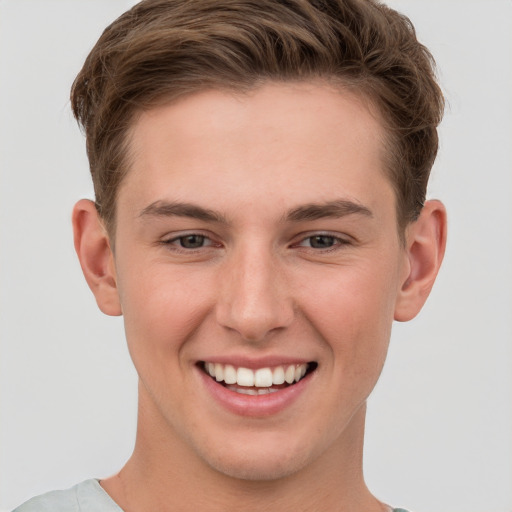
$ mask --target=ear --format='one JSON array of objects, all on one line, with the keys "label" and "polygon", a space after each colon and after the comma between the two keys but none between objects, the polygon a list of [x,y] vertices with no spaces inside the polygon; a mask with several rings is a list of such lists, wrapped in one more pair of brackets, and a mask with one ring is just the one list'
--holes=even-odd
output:
[{"label": "ear", "polygon": [[430,293],[445,253],[447,224],[445,207],[439,200],[426,201],[418,219],[409,225],[406,231],[406,248],[407,264],[404,270],[404,277],[397,298],[394,318],[398,321],[407,321],[415,317],[421,309]]},{"label": "ear", "polygon": [[73,211],[72,218],[74,237],[74,245],[86,280],[95,297],[100,310],[107,315],[118,316],[122,314],[118,293],[113,253],[111,249],[109,237],[92,201],[83,199],[76,204]]}]

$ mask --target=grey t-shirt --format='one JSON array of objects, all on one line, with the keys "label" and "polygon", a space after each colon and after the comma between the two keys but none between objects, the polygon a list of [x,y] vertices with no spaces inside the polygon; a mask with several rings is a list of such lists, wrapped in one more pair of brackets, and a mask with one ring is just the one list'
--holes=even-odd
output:
[{"label": "grey t-shirt", "polygon": [[[98,480],[90,479],[76,485],[68,490],[54,491],[32,498],[14,510],[13,512],[124,512],[112,499],[100,485]],[[404,509],[394,509],[394,512],[408,512]]]},{"label": "grey t-shirt", "polygon": [[90,479],[76,485],[70,489],[53,491],[35,497],[29,500],[14,510],[13,512],[124,512],[112,499],[100,485],[98,480]]}]

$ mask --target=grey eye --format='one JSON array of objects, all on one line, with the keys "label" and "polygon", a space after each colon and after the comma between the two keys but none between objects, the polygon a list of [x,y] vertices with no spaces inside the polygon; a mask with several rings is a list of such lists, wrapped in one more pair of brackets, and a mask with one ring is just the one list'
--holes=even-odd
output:
[{"label": "grey eye", "polygon": [[309,237],[310,245],[313,248],[322,249],[329,248],[336,244],[336,238],[332,236],[326,235],[317,235]]},{"label": "grey eye", "polygon": [[179,242],[181,247],[189,249],[194,249],[198,248],[203,247],[206,237],[201,235],[192,234],[185,236],[179,238]]}]

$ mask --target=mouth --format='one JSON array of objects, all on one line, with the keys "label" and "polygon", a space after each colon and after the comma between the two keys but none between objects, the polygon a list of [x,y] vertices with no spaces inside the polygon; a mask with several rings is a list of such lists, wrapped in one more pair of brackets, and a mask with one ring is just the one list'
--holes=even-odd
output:
[{"label": "mouth", "polygon": [[228,364],[215,363],[203,361],[198,366],[214,381],[233,392],[240,394],[256,396],[261,395],[267,395],[293,386],[316,370],[318,364],[314,361],[306,363],[296,364],[289,364],[253,369],[242,367],[238,367]]}]

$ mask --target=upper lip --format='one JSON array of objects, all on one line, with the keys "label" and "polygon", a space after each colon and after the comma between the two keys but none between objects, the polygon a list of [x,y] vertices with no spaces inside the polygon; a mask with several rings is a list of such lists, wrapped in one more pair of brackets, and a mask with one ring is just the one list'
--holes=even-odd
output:
[{"label": "upper lip", "polygon": [[240,356],[231,355],[233,356],[216,356],[206,357],[197,362],[201,363],[207,362],[212,363],[216,363],[226,365],[231,365],[235,367],[242,367],[250,369],[255,369],[285,365],[304,364],[314,361],[313,359],[300,358],[289,356],[279,356],[277,355],[261,357],[256,358],[239,355]]}]

